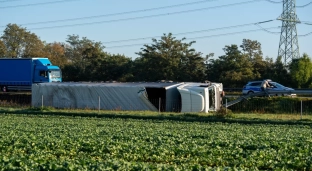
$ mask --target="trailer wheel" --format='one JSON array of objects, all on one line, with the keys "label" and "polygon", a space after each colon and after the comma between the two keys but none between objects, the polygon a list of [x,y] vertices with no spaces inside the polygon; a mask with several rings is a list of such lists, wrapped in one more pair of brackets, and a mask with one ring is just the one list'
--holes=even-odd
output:
[{"label": "trailer wheel", "polygon": [[7,92],[7,87],[6,86],[2,86],[1,88],[2,92]]}]

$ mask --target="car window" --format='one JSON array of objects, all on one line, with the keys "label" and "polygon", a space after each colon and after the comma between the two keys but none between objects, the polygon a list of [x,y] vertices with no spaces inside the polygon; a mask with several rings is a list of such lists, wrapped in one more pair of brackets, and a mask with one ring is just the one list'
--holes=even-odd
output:
[{"label": "car window", "polygon": [[279,88],[283,88],[286,87],[278,83],[274,83],[275,86]]},{"label": "car window", "polygon": [[254,83],[250,83],[249,86],[261,86],[261,82],[252,82]]}]

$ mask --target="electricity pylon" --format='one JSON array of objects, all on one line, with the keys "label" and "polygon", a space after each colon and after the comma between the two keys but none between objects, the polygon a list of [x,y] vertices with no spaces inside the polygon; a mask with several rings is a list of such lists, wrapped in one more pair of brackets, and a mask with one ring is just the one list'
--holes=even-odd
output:
[{"label": "electricity pylon", "polygon": [[277,19],[282,21],[282,25],[280,38],[278,56],[282,56],[283,64],[286,66],[290,63],[292,59],[297,59],[300,57],[299,53],[299,49],[297,33],[296,24],[300,22],[296,14],[296,0],[283,0],[283,12],[279,18],[277,18]]}]

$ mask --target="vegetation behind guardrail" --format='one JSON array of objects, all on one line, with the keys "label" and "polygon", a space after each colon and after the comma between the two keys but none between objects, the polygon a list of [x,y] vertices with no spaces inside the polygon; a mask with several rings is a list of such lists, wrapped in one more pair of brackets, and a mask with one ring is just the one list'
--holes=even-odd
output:
[{"label": "vegetation behind guardrail", "polygon": [[[302,114],[300,113],[307,114],[312,114],[312,98],[301,98],[279,97],[273,97],[269,98],[265,97],[257,97],[255,98],[248,99],[241,101],[241,102],[229,107],[230,110],[235,113],[262,113],[283,114]],[[229,102],[235,99],[236,98],[223,98],[223,103]]]}]

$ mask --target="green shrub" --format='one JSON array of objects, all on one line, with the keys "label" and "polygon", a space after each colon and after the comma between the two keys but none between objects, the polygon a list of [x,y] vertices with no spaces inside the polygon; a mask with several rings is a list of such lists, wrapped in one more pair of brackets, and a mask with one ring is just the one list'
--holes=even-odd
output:
[{"label": "green shrub", "polygon": [[220,108],[216,113],[215,111],[214,116],[221,118],[231,117],[232,113],[233,112],[229,109],[225,109],[227,108],[224,107]]},{"label": "green shrub", "polygon": [[[251,98],[247,100],[242,101],[234,105],[227,107],[231,110],[236,113],[268,113],[283,114],[288,113],[297,114],[301,112],[301,100],[302,102],[302,111],[305,113],[312,114],[312,99],[308,98],[301,98],[279,97],[274,97],[270,98],[264,97],[257,97],[255,98]],[[227,102],[229,102],[233,100],[234,99],[228,99]]]},{"label": "green shrub", "polygon": [[45,106],[41,107],[30,107],[29,110],[34,111],[51,111],[55,110],[55,108],[50,106]]}]

